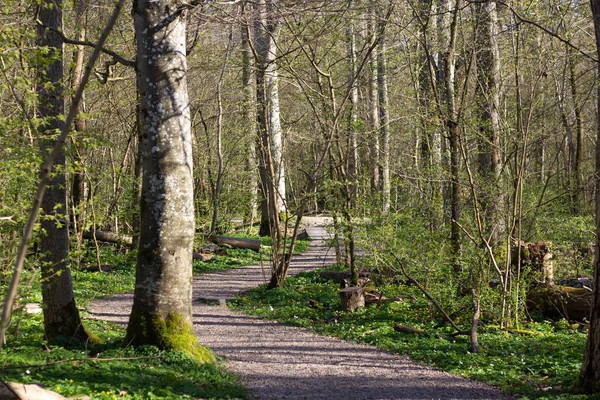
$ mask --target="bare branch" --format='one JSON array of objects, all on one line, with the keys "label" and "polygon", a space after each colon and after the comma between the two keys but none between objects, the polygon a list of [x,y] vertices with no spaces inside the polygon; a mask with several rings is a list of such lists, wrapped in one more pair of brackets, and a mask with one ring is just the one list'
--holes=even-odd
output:
[{"label": "bare branch", "polygon": [[[556,39],[570,47],[584,56],[590,60],[597,63],[599,60],[595,57],[575,45],[569,40],[562,37],[557,33],[544,26],[537,22],[524,17],[516,10],[509,4],[503,1],[497,1],[497,3],[502,5],[508,9],[519,21],[532,25],[541,30],[550,36]],[[487,0],[482,1],[480,0],[466,0],[472,3],[479,3],[487,1]]]},{"label": "bare branch", "polygon": [[[60,31],[52,27],[47,26],[43,24],[39,19],[36,19],[36,23],[45,28],[48,29],[57,34],[61,37],[64,43],[76,45],[81,45],[96,48],[98,44],[86,40],[84,41],[76,40],[68,38]],[[135,60],[129,60],[115,52],[104,47],[100,45],[99,49],[101,52],[110,56],[117,62],[125,66],[131,67],[137,69]]]}]

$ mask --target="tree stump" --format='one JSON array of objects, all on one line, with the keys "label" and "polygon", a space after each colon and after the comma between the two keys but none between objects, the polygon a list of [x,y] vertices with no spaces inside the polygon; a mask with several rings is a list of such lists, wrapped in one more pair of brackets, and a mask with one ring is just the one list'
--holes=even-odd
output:
[{"label": "tree stump", "polygon": [[355,311],[360,308],[365,306],[364,288],[360,287],[348,287],[340,290],[340,298],[341,302],[342,310],[346,312],[351,312]]}]

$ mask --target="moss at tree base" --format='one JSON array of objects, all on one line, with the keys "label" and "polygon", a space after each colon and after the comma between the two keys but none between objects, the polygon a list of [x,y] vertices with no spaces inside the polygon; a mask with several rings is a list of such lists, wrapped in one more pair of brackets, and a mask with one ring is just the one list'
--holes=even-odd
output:
[{"label": "moss at tree base", "polygon": [[130,317],[125,342],[128,345],[138,346],[143,345],[153,345],[163,350],[180,350],[190,355],[197,361],[201,363],[213,363],[215,359],[210,350],[199,344],[192,326],[190,323],[183,315],[175,313],[169,313],[165,315],[157,314],[149,314],[138,312],[134,309]]},{"label": "moss at tree base", "polygon": [[81,321],[78,310],[74,300],[66,305],[61,311],[53,310],[61,318],[44,316],[44,336],[49,344],[59,345],[67,348],[74,347],[84,344],[98,344],[103,341],[96,335],[85,328]]}]

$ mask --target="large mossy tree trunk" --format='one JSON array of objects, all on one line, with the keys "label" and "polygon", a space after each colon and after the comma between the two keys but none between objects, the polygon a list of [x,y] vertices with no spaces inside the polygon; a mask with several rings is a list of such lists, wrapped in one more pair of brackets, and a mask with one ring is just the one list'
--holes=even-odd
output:
[{"label": "large mossy tree trunk", "polygon": [[193,179],[191,125],[186,76],[186,14],[179,9],[180,2],[176,0],[138,0],[134,9],[134,18],[137,46],[138,88],[140,92],[141,106],[143,179],[142,183],[141,224],[133,305],[127,330],[126,343],[136,345],[154,345],[162,349],[174,349],[186,351],[202,361],[213,360],[207,350],[198,345],[192,323],[192,257],[195,223],[193,200]]},{"label": "large mossy tree trunk", "polygon": [[[581,372],[578,384],[580,390],[590,393],[595,393],[600,392],[600,292],[599,288],[600,276],[600,117],[597,117],[596,164],[595,168],[596,192],[595,196],[596,208],[596,236],[594,266],[594,283],[595,289],[593,294],[589,331],[585,354]],[[600,58],[600,0],[591,0],[590,3],[592,11],[595,33],[597,53]],[[598,105],[600,107],[600,85],[599,83],[597,97]],[[600,62],[597,63],[598,72],[600,75]]]},{"label": "large mossy tree trunk", "polygon": [[[61,150],[56,161],[56,171],[49,184],[42,202],[42,209],[45,216],[41,223],[43,233],[40,243],[42,269],[42,288],[44,320],[44,333],[49,342],[62,342],[67,339],[88,340],[88,336],[82,325],[75,301],[69,265],[69,241],[65,171],[66,167],[65,152]],[[39,69],[37,89],[38,101],[38,116],[43,122],[40,128],[44,147],[49,148],[54,146],[56,133],[61,131],[64,125],[63,66],[63,44],[61,36],[52,31],[61,31],[63,23],[62,0],[46,0],[41,2],[38,16],[40,23],[37,30],[37,45],[41,48],[48,47],[48,65]]]}]

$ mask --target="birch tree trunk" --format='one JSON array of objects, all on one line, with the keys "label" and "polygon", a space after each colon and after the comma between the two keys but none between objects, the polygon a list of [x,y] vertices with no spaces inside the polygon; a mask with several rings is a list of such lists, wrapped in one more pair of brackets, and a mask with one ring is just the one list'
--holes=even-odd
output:
[{"label": "birch tree trunk", "polygon": [[[357,126],[359,121],[358,114],[359,91],[356,74],[357,68],[355,22],[351,20],[346,30],[348,69],[348,88],[350,93],[349,100],[350,107],[349,118],[349,122],[347,172],[347,176],[350,192],[352,209],[356,208],[358,192],[357,178],[358,164],[359,159],[357,137]],[[354,5],[354,1],[350,0],[347,8],[352,9]]]},{"label": "birch tree trunk", "polygon": [[[377,64],[378,93],[379,105],[380,130],[381,146],[380,150],[381,172],[382,206],[382,211],[385,215],[390,211],[391,195],[390,168],[390,140],[389,123],[388,100],[387,69],[387,62],[385,29],[379,29],[381,36],[378,43]],[[384,22],[380,22],[382,25]]]},{"label": "birch tree trunk", "polygon": [[192,324],[192,251],[195,229],[193,198],[193,176],[191,126],[186,77],[186,31],[185,12],[179,9],[180,2],[176,0],[138,0],[134,10],[134,21],[137,46],[138,88],[140,92],[141,106],[143,176],[142,185],[141,223],[133,307],[128,324],[126,342],[134,345],[151,344],[163,349],[176,349],[186,351],[205,362],[211,359],[209,353],[197,343]]},{"label": "birch tree trunk", "polygon": [[241,28],[242,79],[243,101],[242,109],[244,132],[244,136],[247,140],[248,145],[247,152],[247,171],[249,172],[248,189],[250,195],[248,209],[247,222],[250,230],[256,217],[257,211],[258,177],[256,173],[258,167],[256,157],[256,108],[255,87],[253,83],[254,75],[254,66],[250,45],[250,28],[246,18],[245,4],[242,2],[242,17],[245,21]]},{"label": "birch tree trunk", "polygon": [[[380,122],[378,98],[378,71],[377,66],[378,52],[375,46],[370,54],[368,63],[369,69],[368,102],[369,111],[370,133],[371,137],[369,141],[370,145],[371,169],[371,189],[374,194],[378,194],[381,185],[380,168]],[[371,47],[377,40],[376,17],[376,0],[370,0],[368,14],[368,33],[371,39]]]},{"label": "birch tree trunk", "polygon": [[[596,126],[597,132],[595,160],[595,180],[596,190],[595,194],[596,220],[596,236],[594,266],[594,288],[591,313],[589,318],[590,324],[587,343],[581,373],[578,381],[578,385],[581,390],[588,393],[595,393],[600,392],[600,292],[599,288],[600,276],[600,116],[597,115]],[[597,53],[600,59],[600,0],[590,0],[594,26]],[[597,97],[598,107],[600,107],[600,84],[597,83]],[[597,72],[600,76],[600,62],[597,62]]]},{"label": "birch tree trunk", "polygon": [[283,145],[280,121],[276,56],[276,43],[281,27],[275,16],[274,18],[276,0],[261,0],[256,3],[258,11],[258,16],[255,26],[255,47],[257,59],[256,79],[257,83],[257,119],[259,134],[259,169],[261,180],[263,196],[261,207],[262,213],[260,231],[260,235],[268,235],[276,224],[274,219],[279,218],[279,211],[285,211],[285,174],[283,169]]},{"label": "birch tree trunk", "polygon": [[[61,150],[56,161],[56,172],[49,182],[42,204],[42,209],[46,218],[42,218],[41,226],[44,231],[40,243],[42,269],[42,289],[45,338],[51,343],[63,338],[88,339],[88,335],[82,325],[74,298],[69,262],[69,241],[65,171],[66,165],[64,150]],[[37,46],[48,47],[52,58],[46,69],[39,71],[37,88],[38,100],[38,117],[45,122],[40,127],[43,143],[46,148],[54,146],[55,140],[54,135],[61,131],[64,125],[63,66],[63,45],[62,38],[51,30],[63,30],[62,0],[46,0],[41,2],[38,17],[41,23],[37,30]]]}]

